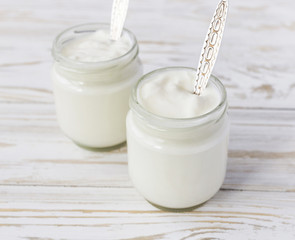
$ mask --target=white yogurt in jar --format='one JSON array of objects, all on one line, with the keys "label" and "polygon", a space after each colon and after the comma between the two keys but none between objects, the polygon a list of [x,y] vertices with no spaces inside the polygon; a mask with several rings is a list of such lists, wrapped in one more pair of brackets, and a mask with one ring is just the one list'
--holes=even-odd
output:
[{"label": "white yogurt in jar", "polygon": [[212,197],[219,189],[223,181],[226,171],[228,136],[229,125],[226,111],[227,107],[225,90],[221,82],[214,77],[210,79],[209,84],[201,96],[193,95],[193,89],[196,73],[194,69],[178,67],[180,68],[171,68],[161,69],[144,76],[136,87],[130,101],[131,109],[127,117],[127,133],[129,173],[134,185],[147,200],[156,205],[170,209],[180,209],[189,208],[202,203]]},{"label": "white yogurt in jar", "polygon": [[127,113],[129,109],[128,102],[129,96],[132,88],[142,74],[142,65],[138,57],[138,46],[135,38],[133,34],[127,30],[123,30],[122,37],[117,41],[113,41],[109,40],[109,26],[105,24],[87,24],[74,27],[67,30],[58,36],[54,43],[53,50],[53,54],[55,61],[52,72],[56,110],[59,124],[64,133],[75,142],[82,146],[94,148],[101,148],[113,146],[124,142],[126,138],[125,122]]},{"label": "white yogurt in jar", "polygon": [[116,41],[110,40],[110,34],[108,29],[98,29],[96,32],[88,34],[72,40],[63,47],[61,51],[62,55],[66,57],[75,61],[86,62],[97,62],[106,61],[117,58],[123,55],[129,51],[132,46],[132,42],[130,38],[125,32],[120,39]]},{"label": "white yogurt in jar", "polygon": [[143,81],[137,91],[138,102],[147,110],[156,115],[171,118],[190,118],[206,114],[215,108],[219,104],[221,96],[217,89],[212,83],[208,85],[206,89],[200,97],[195,94],[192,94],[193,85],[195,81],[195,73],[191,71],[182,71],[176,70],[174,71],[170,70],[156,76],[151,81]]}]

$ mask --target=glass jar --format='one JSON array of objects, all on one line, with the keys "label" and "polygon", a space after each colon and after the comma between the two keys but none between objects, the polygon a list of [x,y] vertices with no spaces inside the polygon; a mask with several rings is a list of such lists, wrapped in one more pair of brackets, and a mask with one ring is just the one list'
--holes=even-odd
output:
[{"label": "glass jar", "polygon": [[190,68],[177,67],[160,69],[143,76],[135,87],[130,99],[130,110],[127,116],[127,135],[129,175],[136,189],[151,203],[161,208],[165,208],[169,210],[187,210],[196,206],[208,200],[218,191],[222,184],[225,176],[227,159],[229,128],[229,121],[227,113],[227,100],[226,91],[223,85],[216,77],[212,76],[209,81],[217,88],[221,99],[219,105],[211,111],[206,114],[197,117],[180,119],[161,117],[149,112],[140,105],[137,99],[138,89],[143,82],[165,71],[173,70],[177,69],[195,72],[197,70]]},{"label": "glass jar", "polygon": [[121,56],[110,60],[97,62],[81,62],[65,57],[62,53],[62,48],[74,39],[87,35],[101,29],[109,29],[109,24],[85,24],[69,28],[57,36],[53,44],[52,54],[55,60],[52,71],[52,76],[55,101],[58,122],[63,132],[71,139],[78,144],[86,147],[95,148],[104,148],[120,144],[126,140],[125,119],[129,109],[128,102],[129,96],[133,87],[138,79],[142,76],[142,65],[138,56],[139,48],[135,37],[129,30],[124,29],[122,34],[127,34],[131,42],[131,47],[128,52]]}]

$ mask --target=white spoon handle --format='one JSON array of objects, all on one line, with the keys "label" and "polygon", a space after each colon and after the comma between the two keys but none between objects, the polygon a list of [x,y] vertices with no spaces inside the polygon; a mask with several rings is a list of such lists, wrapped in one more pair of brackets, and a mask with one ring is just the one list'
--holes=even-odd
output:
[{"label": "white spoon handle", "polygon": [[228,0],[221,0],[218,5],[215,11],[214,15],[212,19],[204,42],[202,51],[200,56],[199,63],[197,70],[197,76],[194,88],[194,94],[200,95],[204,89],[207,85],[210,76],[216,60],[220,46],[225,25],[228,7]]},{"label": "white spoon handle", "polygon": [[128,8],[129,0],[113,0],[112,13],[111,18],[110,37],[111,40],[116,40],[120,39],[123,28],[127,13]]}]

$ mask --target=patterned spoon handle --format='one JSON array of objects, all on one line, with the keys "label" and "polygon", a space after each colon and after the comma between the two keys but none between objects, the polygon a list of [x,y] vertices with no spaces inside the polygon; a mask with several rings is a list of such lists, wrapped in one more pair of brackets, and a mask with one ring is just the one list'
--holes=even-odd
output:
[{"label": "patterned spoon handle", "polygon": [[112,13],[111,18],[110,37],[111,40],[116,40],[120,39],[123,28],[127,13],[128,8],[129,0],[113,0]]},{"label": "patterned spoon handle", "polygon": [[194,86],[194,94],[200,95],[206,86],[208,82],[210,76],[216,60],[220,46],[225,25],[228,7],[228,0],[221,0],[218,5],[215,11],[214,15],[212,19],[204,42],[202,51],[200,56],[195,85]]}]

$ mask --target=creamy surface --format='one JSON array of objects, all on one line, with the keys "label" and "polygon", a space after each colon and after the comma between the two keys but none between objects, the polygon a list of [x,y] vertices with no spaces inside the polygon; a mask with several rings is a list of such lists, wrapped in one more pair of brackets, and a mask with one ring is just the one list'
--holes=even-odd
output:
[{"label": "creamy surface", "polygon": [[159,74],[156,73],[152,75],[140,85],[137,94],[138,102],[148,111],[157,115],[170,118],[190,118],[199,116],[209,112],[215,108],[220,103],[221,99],[220,93],[219,93],[217,88],[210,82],[200,96],[193,94],[194,82],[196,77],[195,72],[184,69],[174,69],[172,70],[168,70]]},{"label": "creamy surface", "polygon": [[97,32],[90,34],[75,39],[69,42],[62,50],[62,54],[66,57],[73,60],[83,62],[96,62],[105,61],[120,57],[126,53],[131,49],[132,45],[131,39],[128,35],[123,33],[121,37],[118,41],[113,41],[109,39],[110,35],[109,36],[109,31],[105,29],[95,31]]}]

